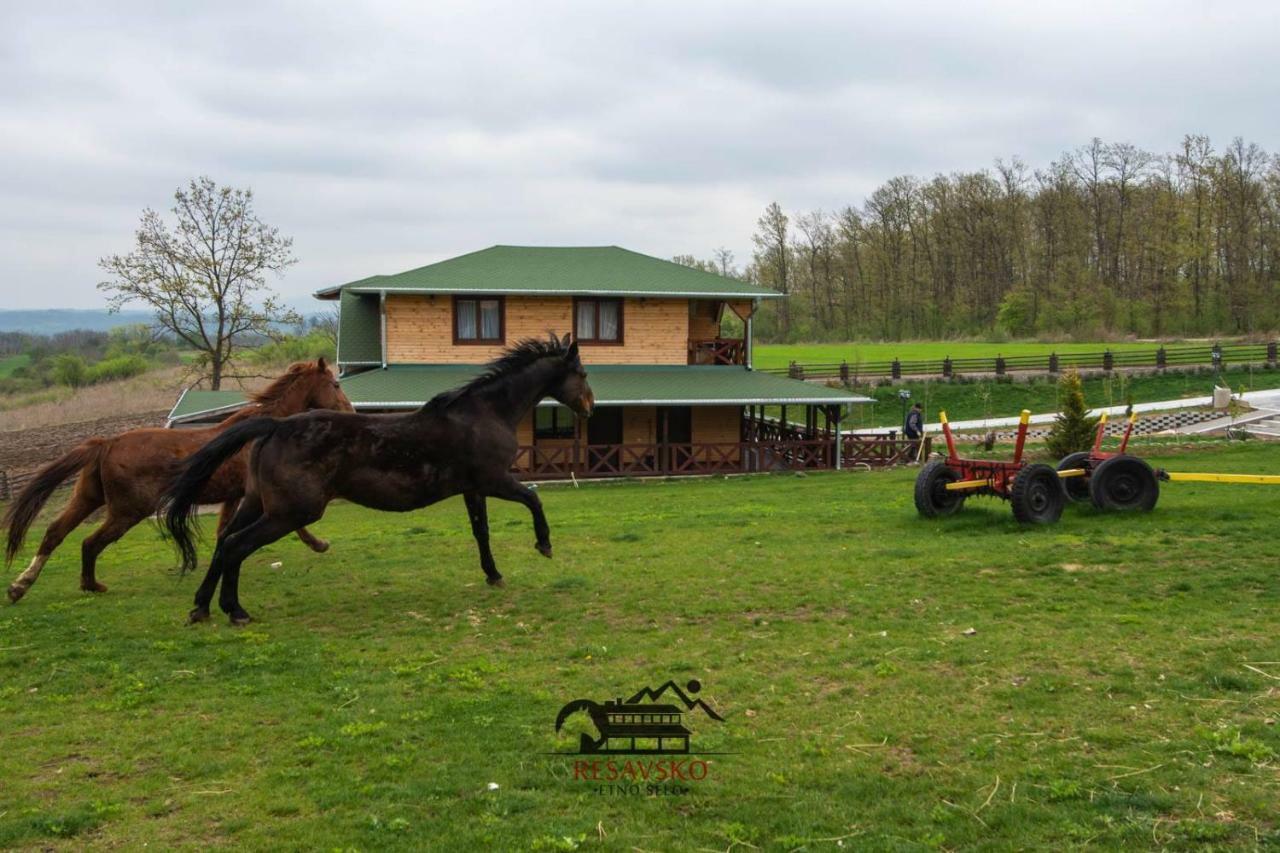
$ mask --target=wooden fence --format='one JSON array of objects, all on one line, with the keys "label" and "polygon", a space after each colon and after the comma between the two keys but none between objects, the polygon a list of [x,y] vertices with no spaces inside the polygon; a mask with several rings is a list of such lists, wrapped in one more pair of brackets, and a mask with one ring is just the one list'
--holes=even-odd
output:
[{"label": "wooden fence", "polygon": [[1232,364],[1262,364],[1277,365],[1277,341],[1264,343],[1203,346],[1157,347],[1151,349],[1071,353],[1024,356],[915,360],[899,360],[871,362],[806,363],[792,362],[787,368],[763,368],[762,372],[784,375],[799,379],[838,379],[848,384],[862,379],[937,376],[945,378],[967,373],[1003,375],[1012,372],[1038,372],[1057,373],[1066,368],[1112,370],[1131,368],[1157,368],[1201,366],[1225,367]]},{"label": "wooden fence", "polygon": [[[35,477],[36,471],[16,473],[0,469],[0,501],[8,501],[21,492],[24,487]],[[78,477],[73,476],[61,483],[57,488],[61,489],[73,485]]]}]

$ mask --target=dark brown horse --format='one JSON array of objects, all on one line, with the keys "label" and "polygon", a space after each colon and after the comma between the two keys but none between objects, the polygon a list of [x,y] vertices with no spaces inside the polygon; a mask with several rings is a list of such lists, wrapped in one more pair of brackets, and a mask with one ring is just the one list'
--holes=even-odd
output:
[{"label": "dark brown horse", "polygon": [[537,551],[550,558],[552,550],[548,525],[538,496],[510,473],[517,454],[516,426],[542,398],[551,397],[586,418],[595,404],[576,345],[552,336],[550,341],[526,340],[508,350],[468,385],[439,395],[411,414],[379,415],[312,412],[283,419],[257,419],[232,428],[190,457],[165,495],[165,523],[182,553],[184,570],[194,567],[195,555],[191,524],[203,485],[223,461],[253,440],[248,493],[220,536],[207,574],[197,592],[191,622],[207,620],[213,595],[221,579],[220,607],[236,625],[250,621],[237,596],[241,562],[256,550],[322,517],[328,503],[338,497],[382,511],[410,511],[462,493],[488,584],[499,586],[503,583],[490,550],[486,498],[491,497],[523,503],[532,512]]},{"label": "dark brown horse", "polygon": [[[108,588],[95,579],[96,560],[103,550],[140,522],[156,512],[162,492],[171,480],[177,463],[234,425],[265,416],[284,416],[316,408],[352,412],[353,408],[322,358],[317,361],[296,363],[264,390],[250,396],[252,402],[216,426],[203,429],[137,429],[109,438],[91,438],[58,460],[42,468],[9,508],[4,520],[8,527],[6,558],[11,563],[21,546],[29,527],[53,491],[74,472],[81,471],[70,502],[48,528],[32,562],[7,590],[10,602],[18,602],[38,578],[49,557],[69,533],[99,507],[107,506],[105,523],[83,541],[80,589],[100,593]],[[222,503],[220,527],[226,523],[243,494],[248,457],[247,451],[229,460],[217,470],[197,496],[200,504]],[[297,535],[318,553],[327,549],[329,544],[300,529]]]}]

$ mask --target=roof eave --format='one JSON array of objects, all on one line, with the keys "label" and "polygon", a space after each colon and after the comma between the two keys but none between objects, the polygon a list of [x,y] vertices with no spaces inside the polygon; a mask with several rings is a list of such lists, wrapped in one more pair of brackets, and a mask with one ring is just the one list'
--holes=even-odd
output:
[{"label": "roof eave", "polygon": [[[780,398],[776,397],[764,398],[711,399],[701,398],[677,399],[624,399],[608,400],[596,397],[595,407],[641,406],[702,406],[775,405],[815,405],[858,404],[875,402],[872,398],[852,396],[835,398]],[[406,401],[351,402],[356,409],[372,409],[394,407],[420,407],[428,401]],[[539,407],[551,407],[560,405],[553,400],[545,400],[538,403]]]},{"label": "roof eave", "polygon": [[772,291],[754,292],[661,291],[629,291],[586,289],[474,289],[460,290],[456,288],[404,287],[383,288],[365,287],[345,287],[353,293],[376,294],[441,294],[445,295],[460,294],[482,294],[505,295],[631,297],[635,298],[652,297],[675,298],[736,299],[781,299],[787,295]]}]

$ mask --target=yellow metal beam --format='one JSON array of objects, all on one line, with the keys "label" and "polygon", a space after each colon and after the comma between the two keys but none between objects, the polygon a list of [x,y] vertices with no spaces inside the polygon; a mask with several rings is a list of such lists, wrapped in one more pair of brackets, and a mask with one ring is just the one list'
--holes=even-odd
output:
[{"label": "yellow metal beam", "polygon": [[991,485],[991,481],[987,479],[976,479],[974,480],[966,480],[950,482],[946,484],[945,488],[949,491],[956,491],[971,490]]},{"label": "yellow metal beam", "polygon": [[1167,472],[1167,477],[1170,481],[1179,482],[1199,482],[1241,484],[1274,485],[1280,485],[1280,475],[1231,474],[1179,472]]},{"label": "yellow metal beam", "polygon": [[1062,469],[1057,472],[1060,478],[1065,478],[1085,476],[1088,472],[1082,468],[1076,468],[1074,469]]}]

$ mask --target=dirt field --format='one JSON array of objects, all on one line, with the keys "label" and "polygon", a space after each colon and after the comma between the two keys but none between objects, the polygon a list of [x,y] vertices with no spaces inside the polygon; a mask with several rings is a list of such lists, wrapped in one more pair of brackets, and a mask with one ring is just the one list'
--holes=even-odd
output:
[{"label": "dirt field", "polygon": [[150,426],[163,426],[167,410],[157,410],[147,413],[122,415],[54,426],[44,426],[22,429],[0,431],[0,471],[5,471],[12,475],[19,475],[35,469],[60,456],[72,447],[90,437],[111,435],[134,428]]}]

